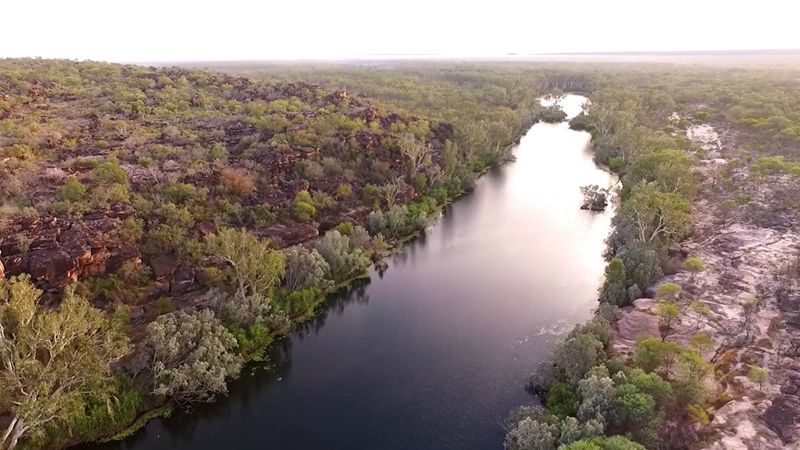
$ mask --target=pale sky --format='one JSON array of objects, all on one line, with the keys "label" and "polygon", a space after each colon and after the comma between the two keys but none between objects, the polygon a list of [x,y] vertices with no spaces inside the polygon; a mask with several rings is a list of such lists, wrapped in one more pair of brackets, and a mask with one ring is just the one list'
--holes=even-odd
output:
[{"label": "pale sky", "polygon": [[666,1],[624,0],[393,0],[270,0],[256,1],[234,0],[1,0],[0,5],[0,57],[49,57],[131,62],[287,59],[339,59],[384,54],[434,54],[459,57],[568,52],[772,49],[800,49],[800,2],[793,0],[670,0]]}]

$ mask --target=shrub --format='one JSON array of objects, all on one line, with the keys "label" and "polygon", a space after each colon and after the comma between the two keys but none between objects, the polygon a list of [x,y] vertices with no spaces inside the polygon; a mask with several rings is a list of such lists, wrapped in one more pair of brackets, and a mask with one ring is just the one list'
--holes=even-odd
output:
[{"label": "shrub", "polygon": [[307,248],[298,245],[283,250],[286,262],[283,283],[286,288],[290,290],[296,290],[308,288],[316,288],[323,289],[328,287],[331,283],[327,277],[330,271],[329,265],[316,249],[308,250]]},{"label": "shrub", "polygon": [[338,230],[330,230],[320,239],[314,245],[315,248],[323,258],[329,265],[332,278],[336,281],[344,280],[352,276],[365,270],[369,266],[370,261],[366,254],[360,249],[352,249],[350,245],[350,241],[348,237],[342,235]]},{"label": "shrub", "polygon": [[223,168],[220,174],[220,181],[229,193],[238,197],[244,197],[251,194],[255,189],[255,181],[246,169],[232,168]]},{"label": "shrub", "polygon": [[352,197],[353,191],[352,185],[348,183],[341,183],[337,186],[336,193],[336,197],[341,200],[346,200]]},{"label": "shrub", "polygon": [[563,419],[568,416],[573,416],[577,413],[577,409],[579,400],[574,391],[565,383],[559,382],[554,382],[550,387],[548,391],[546,404],[549,411],[556,416]]},{"label": "shrub", "polygon": [[162,315],[146,327],[146,344],[152,355],[153,394],[168,396],[179,402],[200,401],[211,401],[215,395],[227,392],[226,378],[237,376],[242,366],[242,359],[235,352],[237,342],[233,335],[222,326],[211,310],[206,309],[192,313],[180,311]]},{"label": "shrub", "polygon": [[84,200],[87,190],[86,186],[82,183],[74,176],[68,176],[65,180],[61,187],[57,191],[57,197],[63,201],[76,202]]},{"label": "shrub", "polygon": [[316,213],[316,208],[309,203],[302,201],[296,201],[294,207],[294,212],[295,216],[298,220],[305,221],[309,221],[315,217]]}]

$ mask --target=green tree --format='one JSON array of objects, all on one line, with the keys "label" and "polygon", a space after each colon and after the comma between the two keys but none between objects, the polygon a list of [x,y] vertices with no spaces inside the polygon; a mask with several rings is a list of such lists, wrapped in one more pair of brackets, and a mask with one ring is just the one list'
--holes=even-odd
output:
[{"label": "green tree", "polygon": [[696,183],[690,168],[689,159],[683,151],[675,150],[665,150],[646,153],[637,158],[630,167],[626,175],[626,182],[633,186],[642,181],[655,183],[661,191],[680,193],[687,197],[691,197],[696,190]]},{"label": "green tree", "polygon": [[657,305],[656,311],[660,319],[661,326],[666,329],[671,329],[673,324],[680,314],[680,309],[678,305],[674,302],[662,302]]},{"label": "green tree", "polygon": [[254,294],[258,294],[268,296],[284,274],[284,257],[282,252],[272,249],[268,241],[263,241],[244,230],[237,230],[230,228],[223,228],[207,242],[207,252],[227,263],[225,274],[228,283],[234,287],[237,295],[241,298]]},{"label": "green tree", "polygon": [[554,361],[557,367],[561,370],[568,381],[574,386],[583,378],[584,374],[597,363],[598,357],[603,354],[603,344],[592,335],[584,334],[579,334],[556,346],[554,350]]},{"label": "green tree", "polygon": [[672,342],[663,341],[657,338],[644,338],[638,343],[634,352],[633,359],[636,366],[649,373],[650,372],[656,371],[663,375],[670,373],[681,350],[679,346]]},{"label": "green tree", "polygon": [[546,404],[549,411],[556,416],[562,419],[568,416],[573,416],[576,414],[579,400],[575,392],[566,383],[560,382],[555,382],[550,385],[548,391]]},{"label": "green tree", "polygon": [[696,256],[691,256],[686,259],[683,263],[683,268],[691,272],[691,281],[694,281],[696,274],[702,272],[705,268],[705,263],[700,257]]},{"label": "green tree", "polygon": [[110,365],[125,356],[129,349],[126,336],[120,331],[118,324],[101,311],[92,307],[87,301],[68,290],[58,309],[40,308],[38,302],[41,292],[33,286],[27,275],[0,281],[0,361],[4,369],[0,374],[0,410],[11,412],[12,418],[1,440],[2,448],[13,449],[22,438],[34,442],[43,440],[47,427],[69,428],[85,414],[84,407],[88,398],[106,392],[104,386],[112,382]]},{"label": "green tree", "polygon": [[628,301],[626,289],[626,269],[622,260],[618,258],[614,258],[607,266],[605,270],[605,278],[604,283],[601,289],[601,300],[619,306],[624,306]]},{"label": "green tree", "polygon": [[667,282],[659,285],[656,290],[656,299],[667,302],[672,302],[676,301],[679,297],[682,291],[681,286],[676,283],[671,282]]},{"label": "green tree", "polygon": [[630,198],[624,203],[620,211],[621,217],[634,228],[637,238],[642,241],[649,242],[659,239],[670,241],[680,240],[689,233],[691,226],[689,215],[691,211],[691,206],[680,194],[671,192],[667,193],[660,191],[656,185],[652,183],[638,184],[632,189]]}]

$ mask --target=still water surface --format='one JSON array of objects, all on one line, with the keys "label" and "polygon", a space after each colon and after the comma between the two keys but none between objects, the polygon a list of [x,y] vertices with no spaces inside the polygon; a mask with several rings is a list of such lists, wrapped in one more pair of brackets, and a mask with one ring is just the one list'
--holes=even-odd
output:
[{"label": "still water surface", "polygon": [[[572,131],[565,123],[534,125],[515,150],[516,161],[485,175],[477,183],[474,192],[455,202],[425,234],[392,258],[385,273],[372,272],[371,281],[331,297],[322,316],[280,343],[272,354],[273,369],[246,374],[231,385],[230,395],[216,403],[154,421],[133,437],[105,448],[132,449],[332,449],[502,449],[502,421],[511,408],[531,401],[524,388],[528,374],[573,325],[590,317],[604,265],[601,257],[612,214],[580,211],[582,184],[610,185],[612,177],[592,162],[588,133]],[[578,113],[585,98],[570,94],[560,103],[570,117]]]}]

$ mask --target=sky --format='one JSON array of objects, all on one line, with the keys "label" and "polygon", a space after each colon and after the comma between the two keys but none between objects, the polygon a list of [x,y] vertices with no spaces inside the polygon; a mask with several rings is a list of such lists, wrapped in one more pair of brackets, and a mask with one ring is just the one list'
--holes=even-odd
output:
[{"label": "sky", "polygon": [[800,49],[800,33],[796,22],[800,14],[799,0],[671,0],[667,1],[625,0],[390,0],[261,0],[192,0],[1,0],[0,5],[0,57],[32,57],[84,59],[118,62],[162,62],[288,59],[347,59],[380,55],[417,54],[458,57],[575,52]]}]

